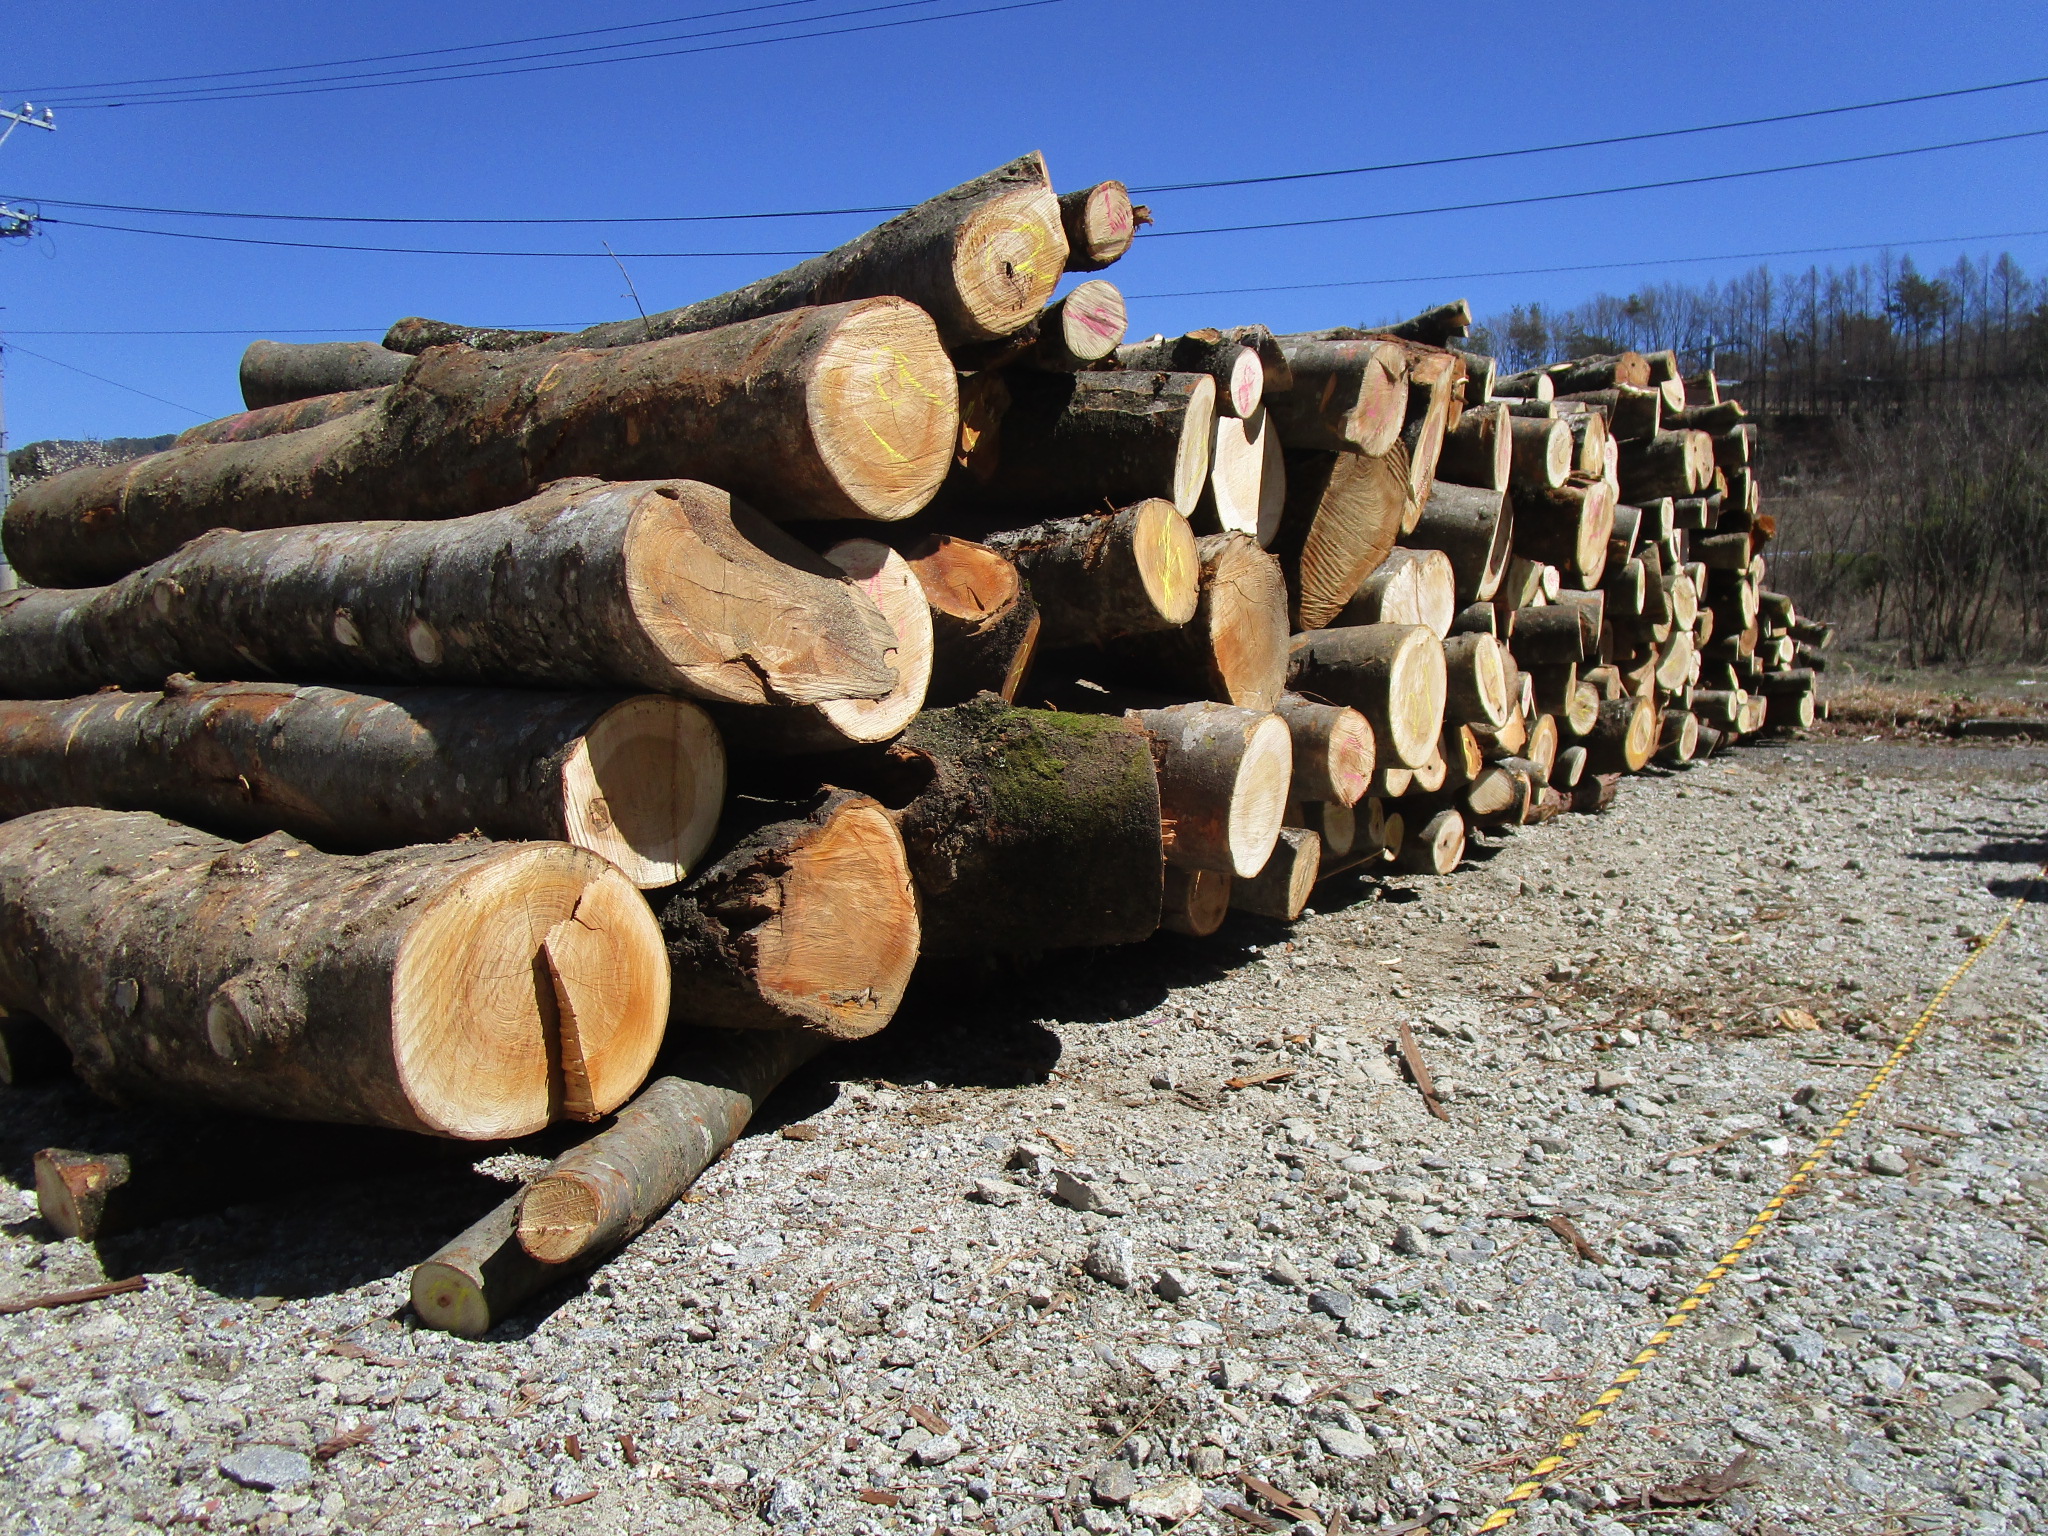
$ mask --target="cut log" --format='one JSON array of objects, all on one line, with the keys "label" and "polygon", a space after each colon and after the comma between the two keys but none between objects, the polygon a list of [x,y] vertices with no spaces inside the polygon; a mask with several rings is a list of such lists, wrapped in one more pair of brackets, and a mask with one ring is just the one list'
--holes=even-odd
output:
[{"label": "cut log", "polygon": [[1610,451],[1609,434],[1604,413],[1585,409],[1566,416],[1563,421],[1573,440],[1573,467],[1577,472],[1597,478],[1606,477],[1610,466]]},{"label": "cut log", "polygon": [[1137,684],[1233,704],[1264,713],[1273,709],[1286,685],[1288,646],[1288,592],[1279,562],[1243,533],[1224,533],[1203,538],[1197,542],[1200,587],[1195,616],[1181,628],[1118,638],[1102,646],[1105,663],[1118,677]]},{"label": "cut log", "polygon": [[1658,497],[1692,497],[1711,484],[1715,470],[1712,438],[1704,433],[1688,431],[1659,431],[1652,437],[1622,441],[1619,445],[1618,462],[1621,489],[1631,503]]},{"label": "cut log", "polygon": [[1407,834],[1406,821],[1403,815],[1396,811],[1388,811],[1382,820],[1379,836],[1380,853],[1385,863],[1398,863],[1404,847]]},{"label": "cut log", "polygon": [[1536,768],[1540,782],[1549,782],[1559,748],[1559,730],[1555,717],[1546,713],[1535,715],[1528,725],[1527,740],[1521,755]]},{"label": "cut log", "polygon": [[1297,804],[1289,815],[1289,825],[1305,827],[1316,835],[1321,845],[1321,869],[1333,868],[1337,861],[1349,858],[1360,839],[1361,825],[1357,812],[1351,807],[1328,802],[1311,801]]},{"label": "cut log", "polygon": [[1412,531],[1437,472],[1443,442],[1457,407],[1451,388],[1455,359],[1446,353],[1424,361],[1441,366],[1427,367],[1411,357],[1411,385],[1409,415],[1401,439],[1409,454],[1410,515],[1403,525],[1403,534]]},{"label": "cut log", "polygon": [[1674,351],[1666,349],[1646,354],[1650,385],[1660,391],[1666,407],[1669,411],[1682,414],[1688,405],[1685,382]]},{"label": "cut log", "polygon": [[1468,336],[1474,322],[1468,301],[1461,299],[1427,309],[1408,320],[1386,327],[1386,334],[1435,347],[1448,347],[1453,339]]},{"label": "cut log", "polygon": [[1182,867],[1214,869],[1245,879],[1259,873],[1271,853],[1283,823],[1292,768],[1291,738],[1287,725],[1277,715],[1216,703],[1196,703],[1130,712],[1129,717],[1152,739],[1168,862]]},{"label": "cut log", "polygon": [[1568,395],[1590,391],[1611,389],[1621,385],[1647,389],[1652,382],[1648,360],[1642,353],[1624,351],[1617,354],[1589,357],[1549,365],[1543,371],[1549,376],[1558,395]]},{"label": "cut log", "polygon": [[1578,684],[1578,666],[1576,662],[1557,662],[1532,663],[1527,669],[1532,679],[1532,700],[1539,709],[1547,713],[1560,714],[1569,710]]},{"label": "cut log", "polygon": [[1335,621],[1340,625],[1391,624],[1421,624],[1440,636],[1447,634],[1458,609],[1457,582],[1450,558],[1437,549],[1395,548],[1375,573],[1369,575]]},{"label": "cut log", "polygon": [[1454,724],[1471,724],[1496,729],[1505,722],[1510,708],[1501,648],[1489,635],[1461,634],[1448,638],[1443,645],[1447,676],[1445,719]]},{"label": "cut log", "polygon": [[[1816,695],[1810,690],[1781,692],[1767,690],[1761,696],[1765,706],[1764,718],[1758,728],[1774,731],[1785,731],[1811,728],[1817,717]],[[1765,674],[1766,682],[1773,675]]]},{"label": "cut log", "polygon": [[318,395],[241,413],[187,429],[177,437],[173,447],[249,441],[307,429],[381,405],[386,393],[381,387]]},{"label": "cut log", "polygon": [[1097,279],[1084,282],[1051,304],[1027,327],[1004,340],[954,350],[955,363],[964,371],[1022,362],[1035,367],[1068,372],[1094,364],[1111,355],[1123,340],[1128,324],[1127,308],[1121,291],[1109,281]]},{"label": "cut log", "polygon": [[1420,626],[1374,625],[1302,633],[1293,637],[1288,685],[1298,693],[1361,710],[1372,724],[1380,761],[1389,766],[1416,768],[1430,760],[1443,724],[1447,685],[1443,645],[1433,632]]},{"label": "cut log", "polygon": [[1141,224],[1150,222],[1149,210],[1134,207],[1122,181],[1107,181],[1058,196],[1058,204],[1068,249],[1064,269],[1073,272],[1094,272],[1112,265],[1127,253]]},{"label": "cut log", "polygon": [[1238,532],[1252,537],[1263,547],[1273,541],[1281,506],[1270,501],[1263,487],[1269,447],[1277,442],[1277,435],[1270,431],[1261,408],[1249,417],[1219,416],[1216,421],[1211,471],[1193,518],[1205,532]]},{"label": "cut log", "polygon": [[1513,537],[1516,553],[1572,571],[1580,584],[1596,585],[1604,572],[1617,497],[1610,482],[1575,477],[1557,490],[1515,492]]},{"label": "cut log", "polygon": [[[1490,601],[1471,604],[1459,610],[1452,620],[1451,633],[1481,633],[1503,640],[1509,637],[1503,630],[1500,617],[1501,610]],[[1507,610],[1511,618],[1513,610]]]},{"label": "cut log", "polygon": [[1547,402],[1554,398],[1556,387],[1550,376],[1541,369],[1510,375],[1496,375],[1493,384],[1493,394],[1496,399]]},{"label": "cut log", "polygon": [[1757,456],[1757,427],[1753,424],[1747,424],[1714,435],[1715,464],[1724,471],[1752,467]]},{"label": "cut log", "polygon": [[454,345],[489,351],[507,351],[563,340],[574,334],[556,331],[470,326],[409,316],[396,322],[388,330],[381,343],[385,348],[417,356],[433,347]]},{"label": "cut log", "polygon": [[50,699],[109,685],[151,689],[176,672],[223,679],[264,674],[313,678],[645,688],[753,705],[883,697],[898,681],[884,654],[897,640],[875,603],[828,563],[718,489],[688,481],[622,484],[567,480],[516,506],[441,523],[391,522],[213,533],[110,587],[72,591],[30,589],[0,594],[0,690]]},{"label": "cut log", "polygon": [[1607,410],[1609,436],[1619,442],[1651,438],[1661,429],[1663,399],[1659,390],[1625,387],[1577,393],[1570,396],[1567,403]]},{"label": "cut log", "polygon": [[[489,1139],[529,1134],[564,1112],[605,1115],[636,1089],[660,1047],[670,988],[647,903],[616,868],[592,853],[557,843],[428,845],[354,857],[324,854],[282,833],[239,845],[147,814],[66,807],[0,823],[0,1004],[41,1017],[64,1038],[86,1083],[109,1097]],[[579,1083],[562,1081],[573,1062]]]},{"label": "cut log", "polygon": [[1437,465],[1437,481],[1492,491],[1506,491],[1512,474],[1513,420],[1505,406],[1497,403],[1464,410],[1456,426],[1445,433]]},{"label": "cut log", "polygon": [[1151,497],[1115,513],[1071,518],[988,536],[986,546],[1015,563],[1028,582],[1041,619],[1043,643],[1049,648],[1099,644],[1122,636],[1177,629],[1195,616],[1200,598],[1200,559],[1195,536],[1171,502]]},{"label": "cut log", "polygon": [[1316,832],[1288,826],[1280,831],[1277,842],[1265,865],[1254,877],[1232,881],[1229,905],[1234,909],[1287,922],[1296,921],[1307,907],[1320,867],[1322,841]]},{"label": "cut log", "polygon": [[895,771],[916,788],[896,816],[923,913],[921,952],[935,957],[1039,951],[1141,942],[1156,930],[1161,913],[1162,823],[1160,792],[1149,739],[1131,724],[1112,716],[1015,709],[987,696],[954,709],[926,711],[889,753]]},{"label": "cut log", "polygon": [[1676,693],[1689,685],[1696,673],[1698,658],[1690,632],[1678,632],[1663,646],[1655,673],[1656,687],[1665,695]]},{"label": "cut log", "polygon": [[1433,797],[1443,790],[1449,778],[1449,767],[1438,749],[1424,765],[1412,770],[1411,793],[1420,797]]},{"label": "cut log", "polygon": [[1292,388],[1267,400],[1268,412],[1287,448],[1358,453],[1373,456],[1386,454],[1400,436],[1407,412],[1409,386],[1406,356],[1400,343],[1389,341],[1327,341],[1285,336],[1276,338],[1293,377]]},{"label": "cut log", "polygon": [[1279,529],[1271,547],[1282,563],[1293,599],[1292,621],[1300,630],[1319,629],[1333,622],[1363,582],[1385,560],[1410,512],[1406,451],[1398,444],[1390,453],[1376,458],[1348,452],[1290,452],[1286,457],[1286,494]]},{"label": "cut log", "polygon": [[909,516],[929,502],[947,472],[959,427],[955,376],[926,315],[898,299],[881,298],[800,312],[615,351],[486,353],[444,349],[419,360],[378,406],[310,429],[246,442],[177,449],[119,465],[74,471],[25,487],[4,512],[5,549],[23,578],[54,587],[109,582],[218,527],[253,529],[383,518],[399,508],[415,519],[458,517],[532,496],[546,483],[591,473],[618,480],[690,475],[717,484],[771,516],[889,521]]},{"label": "cut log", "polygon": [[1586,774],[1573,792],[1570,810],[1579,813],[1597,813],[1608,809],[1617,797],[1621,774],[1615,773]]},{"label": "cut log", "polygon": [[[847,244],[738,290],[650,316],[602,324],[538,344],[533,350],[618,347],[731,325],[808,306],[890,295],[905,298],[930,313],[947,347],[1006,337],[1025,326],[1050,299],[1071,256],[1061,206],[1052,192],[1042,157],[1034,152],[900,214]],[[384,341],[396,348],[433,322],[402,319]]]},{"label": "cut log", "polygon": [[1161,927],[1169,931],[1197,938],[1208,937],[1220,929],[1229,912],[1234,879],[1228,873],[1205,869],[1194,870],[1168,865],[1164,872],[1165,891]]},{"label": "cut log", "polygon": [[1216,385],[1206,374],[1097,370],[1073,375],[1016,370],[1005,376],[1009,398],[991,430],[983,430],[947,481],[939,504],[950,513],[1039,518],[1087,513],[1157,497],[1170,501],[1185,517],[1195,509],[1211,467]]},{"label": "cut log", "polygon": [[984,545],[942,534],[927,537],[904,552],[929,606],[933,631],[932,675],[925,698],[929,708],[961,703],[986,690],[1013,702],[1035,655],[1041,630],[1039,613],[1013,561]]},{"label": "cut log", "polygon": [[[1526,665],[1558,666],[1585,661],[1593,648],[1587,644],[1586,627],[1575,607],[1564,605],[1544,605],[1517,610],[1512,645],[1519,660]],[[1596,642],[1598,630],[1596,624],[1592,629]]]},{"label": "cut log", "polygon": [[1216,403],[1218,414],[1246,418],[1259,409],[1267,387],[1266,368],[1257,345],[1238,331],[1204,329],[1173,338],[1155,336],[1146,341],[1119,346],[1113,355],[1117,369],[1207,374],[1216,382]]},{"label": "cut log", "polygon": [[1454,871],[1463,858],[1466,842],[1465,822],[1457,809],[1447,808],[1437,812],[1404,842],[1398,865],[1405,873],[1447,875]]},{"label": "cut log", "polygon": [[1467,351],[1459,353],[1467,375],[1464,399],[1465,410],[1469,410],[1492,403],[1494,399],[1494,383],[1499,375],[1499,365],[1495,358],[1482,354]]},{"label": "cut log", "polygon": [[1394,800],[1406,796],[1415,785],[1417,770],[1381,761],[1376,767],[1372,787],[1372,797],[1381,800]]},{"label": "cut log", "polygon": [[1669,766],[1684,766],[1690,763],[1698,753],[1700,724],[1697,716],[1687,710],[1667,709],[1662,712],[1657,760]]},{"label": "cut log", "polygon": [[1370,723],[1361,712],[1348,707],[1320,703],[1286,692],[1273,707],[1291,731],[1293,769],[1289,797],[1292,802],[1329,803],[1350,807],[1366,794],[1376,765],[1375,739]]},{"label": "cut log", "polygon": [[1555,715],[1562,729],[1572,737],[1583,738],[1591,734],[1597,725],[1603,697],[1600,687],[1589,681],[1583,679],[1573,688],[1567,706]]},{"label": "cut log", "polygon": [[1553,491],[1565,485],[1573,467],[1573,442],[1567,423],[1556,419],[1536,419],[1512,416],[1507,419],[1511,437],[1510,484],[1517,491]]},{"label": "cut log", "polygon": [[103,692],[70,701],[0,702],[0,819],[65,805],[152,812],[242,839],[285,831],[331,851],[353,852],[444,841],[475,832],[497,839],[569,842],[604,856],[643,889],[681,881],[710,841],[725,797],[725,757],[716,729],[697,706],[668,697],[401,688],[364,693],[277,684],[202,684],[178,677],[164,693]]},{"label": "cut log", "polygon": [[876,699],[846,699],[772,708],[728,707],[721,709],[726,734],[736,755],[758,757],[829,752],[891,740],[924,708],[933,661],[934,629],[931,608],[920,580],[907,561],[892,548],[870,539],[844,540],[825,551],[825,558],[871,599],[887,621],[895,642],[883,655],[898,679],[889,692]]},{"label": "cut log", "polygon": [[1563,790],[1571,789],[1579,782],[1584,773],[1588,757],[1587,748],[1577,743],[1561,746],[1553,763],[1549,780],[1551,787]]},{"label": "cut log", "polygon": [[1456,789],[1469,784],[1483,769],[1486,761],[1476,731],[1467,724],[1447,724],[1440,736],[1438,754],[1446,765],[1445,786]]},{"label": "cut log", "polygon": [[733,802],[721,835],[726,850],[659,904],[658,914],[674,978],[673,1022],[727,1029],[795,1029],[834,1039],[861,1038],[885,1026],[899,1002],[920,948],[919,914],[902,838],[884,806],[866,795],[830,789],[804,815],[778,820],[784,810],[762,801]]},{"label": "cut log", "polygon": [[1649,761],[1657,746],[1661,722],[1657,710],[1641,696],[1603,702],[1596,725],[1586,738],[1590,768],[1597,773],[1620,772],[1638,773]]},{"label": "cut log", "polygon": [[[805,1036],[731,1033],[711,1037],[666,1063],[673,1073],[650,1084],[612,1127],[559,1159],[538,1177],[414,1269],[409,1290],[414,1310],[424,1325],[465,1337],[479,1337],[546,1289],[592,1266],[660,1215],[739,1136],[760,1105],[783,1079],[818,1053],[826,1042]],[[537,1259],[521,1244],[531,1201],[531,1241],[543,1252],[573,1255],[556,1264]]]},{"label": "cut log", "polygon": [[246,406],[253,411],[323,396],[381,388],[399,381],[415,361],[411,355],[368,342],[332,342],[288,345],[259,339],[246,348],[240,363],[240,388]]},{"label": "cut log", "polygon": [[1405,536],[1410,547],[1443,551],[1454,573],[1456,598],[1460,605],[1489,602],[1498,591],[1511,555],[1513,520],[1510,503],[1504,492],[1451,484],[1435,480],[1413,530]]},{"label": "cut log", "polygon": [[1475,823],[1485,826],[1520,825],[1536,793],[1530,766],[1525,761],[1509,757],[1490,762],[1467,786],[1461,798],[1466,811]]}]

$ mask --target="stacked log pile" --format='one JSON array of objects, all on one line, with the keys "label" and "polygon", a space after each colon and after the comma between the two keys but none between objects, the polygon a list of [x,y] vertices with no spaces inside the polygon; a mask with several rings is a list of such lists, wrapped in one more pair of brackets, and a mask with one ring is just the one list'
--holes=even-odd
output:
[{"label": "stacked log pile", "polygon": [[[191,430],[167,453],[36,483],[5,509],[6,553],[33,586],[0,598],[0,929],[0,1006],[45,1020],[107,1093],[489,1140],[620,1109],[666,1053],[667,1069],[611,1127],[419,1270],[414,1302],[428,1322],[471,1333],[627,1239],[675,1199],[781,1077],[826,1044],[883,1028],[919,962],[1212,935],[1232,910],[1290,922],[1344,870],[1450,874],[1472,834],[1606,806],[1618,776],[1810,721],[1817,627],[1765,589],[1750,426],[1663,355],[1584,359],[1508,379],[1468,350],[1462,302],[1390,327],[1277,335],[1257,325],[1126,342],[1122,295],[1102,277],[1148,217],[1113,181],[1059,197],[1033,154],[785,273],[684,308],[563,336],[402,319],[379,344],[252,345],[241,366],[247,413]],[[116,1209],[76,1171],[127,1164],[51,1148],[52,1210]]]}]

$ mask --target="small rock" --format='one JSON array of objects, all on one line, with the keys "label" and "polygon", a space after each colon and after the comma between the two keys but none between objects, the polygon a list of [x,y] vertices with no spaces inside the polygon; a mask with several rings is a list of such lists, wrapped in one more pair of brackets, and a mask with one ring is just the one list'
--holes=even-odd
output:
[{"label": "small rock", "polygon": [[1434,1253],[1434,1245],[1420,1227],[1411,1223],[1403,1223],[1398,1226],[1392,1240],[1392,1246],[1397,1253],[1413,1257],[1427,1257]]},{"label": "small rock", "polygon": [[1010,1152],[1006,1160],[1006,1167],[1011,1170],[1040,1174],[1048,1170],[1054,1155],[1050,1147],[1026,1141],[1017,1143]]},{"label": "small rock", "polygon": [[552,1497],[559,1503],[580,1499],[592,1491],[592,1484],[582,1467],[572,1464],[562,1468],[552,1482],[550,1489]]},{"label": "small rock", "polygon": [[1170,1267],[1161,1271],[1153,1286],[1153,1292],[1166,1301],[1173,1302],[1184,1300],[1193,1293],[1193,1282],[1191,1277],[1182,1270]]},{"label": "small rock", "polygon": [[913,1458],[919,1466],[926,1467],[940,1465],[960,1455],[964,1447],[957,1435],[951,1432],[932,1436],[919,1445],[913,1453]]},{"label": "small rock", "polygon": [[1825,1358],[1827,1347],[1826,1340],[1812,1330],[1800,1329],[1779,1336],[1774,1342],[1779,1353],[1789,1362],[1817,1367]]},{"label": "small rock", "polygon": [[1341,1322],[1350,1316],[1357,1305],[1349,1294],[1333,1289],[1318,1289],[1310,1295],[1308,1303],[1311,1312],[1324,1314]]},{"label": "small rock", "polygon": [[1225,1357],[1211,1370],[1209,1379],[1215,1386],[1228,1391],[1240,1390],[1249,1385],[1257,1376],[1257,1369],[1248,1362],[1234,1357]]},{"label": "small rock", "polygon": [[1881,1147],[1871,1152],[1865,1159],[1865,1167],[1871,1173],[1887,1177],[1905,1177],[1910,1171],[1910,1164],[1897,1148]]},{"label": "small rock", "polygon": [[1731,1418],[1728,1426],[1736,1438],[1757,1449],[1775,1449],[1779,1443],[1779,1438],[1773,1430],[1753,1420],[1742,1418]]},{"label": "small rock", "polygon": [[1135,1518],[1149,1518],[1163,1526],[1177,1525],[1202,1511],[1204,1504],[1201,1486],[1192,1478],[1180,1477],[1150,1486],[1135,1493],[1128,1501],[1128,1512]]},{"label": "small rock", "polygon": [[531,1494],[524,1485],[515,1485],[507,1490],[491,1507],[492,1517],[507,1518],[521,1514],[531,1506]]},{"label": "small rock", "polygon": [[1628,1086],[1632,1085],[1634,1081],[1633,1075],[1626,1071],[1603,1069],[1595,1070],[1590,1089],[1594,1094],[1613,1094]]},{"label": "small rock", "polygon": [[1191,1470],[1199,1477],[1214,1477],[1219,1475],[1225,1470],[1226,1456],[1222,1447],[1205,1444],[1195,1448],[1189,1457]]},{"label": "small rock", "polygon": [[1015,1186],[1004,1181],[986,1178],[977,1178],[967,1197],[977,1202],[995,1206],[1007,1206],[1022,1198],[1022,1191]]},{"label": "small rock", "polygon": [[1166,1345],[1154,1344],[1144,1346],[1136,1350],[1133,1357],[1142,1368],[1156,1376],[1164,1376],[1179,1368],[1183,1359],[1178,1351]]},{"label": "small rock", "polygon": [[1364,1461],[1377,1455],[1377,1443],[1369,1436],[1357,1433],[1336,1424],[1319,1424],[1314,1431],[1325,1452],[1342,1459]]},{"label": "small rock", "polygon": [[1290,1373],[1275,1388],[1272,1395],[1275,1401],[1290,1407],[1301,1407],[1315,1395],[1316,1388],[1307,1378],[1299,1373]]},{"label": "small rock", "polygon": [[1365,1294],[1368,1299],[1378,1302],[1393,1302],[1400,1299],[1400,1292],[1394,1287],[1380,1281],[1366,1286]]},{"label": "small rock", "polygon": [[707,1481],[716,1487],[737,1488],[748,1482],[750,1474],[744,1466],[730,1461],[714,1461],[708,1468]]},{"label": "small rock", "polygon": [[1123,1237],[1106,1235],[1096,1239],[1083,1263],[1085,1271],[1096,1278],[1119,1288],[1128,1289],[1136,1284],[1138,1278],[1130,1240]]},{"label": "small rock", "polygon": [[1897,1393],[1905,1387],[1907,1379],[1905,1371],[1899,1364],[1888,1356],[1879,1356],[1865,1362],[1862,1367],[1862,1373],[1873,1391],[1879,1393]]},{"label": "small rock", "polygon": [[1266,1279],[1277,1285],[1299,1288],[1306,1285],[1306,1278],[1297,1266],[1283,1256],[1275,1259],[1266,1269]]},{"label": "small rock", "polygon": [[1742,1351],[1732,1369],[1732,1374],[1739,1376],[1760,1376],[1774,1373],[1780,1366],[1779,1358],[1772,1350],[1759,1346]]},{"label": "small rock", "polygon": [[1151,1087],[1158,1090],[1172,1090],[1178,1087],[1180,1075],[1178,1069],[1172,1066],[1166,1066],[1152,1073],[1149,1080]]},{"label": "small rock", "polygon": [[1185,1319],[1173,1328],[1169,1342],[1185,1347],[1207,1347],[1220,1342],[1223,1336],[1223,1329],[1218,1325],[1203,1319]]},{"label": "small rock", "polygon": [[760,1517],[770,1525],[803,1525],[809,1522],[813,1491],[808,1484],[794,1477],[780,1477],[775,1480],[768,1500]]},{"label": "small rock", "polygon": [[1952,1419],[1960,1420],[1997,1405],[1997,1394],[1986,1385],[1969,1384],[1947,1395],[1940,1403],[1940,1409]]},{"label": "small rock", "polygon": [[1096,1474],[1092,1483],[1092,1494],[1096,1501],[1105,1505],[1123,1505],[1128,1503],[1137,1490],[1135,1471],[1129,1464],[1119,1460],[1106,1463]]},{"label": "small rock", "polygon": [[311,1481],[313,1471],[310,1459],[301,1453],[276,1446],[252,1445],[239,1448],[222,1459],[219,1465],[222,1473],[240,1485],[261,1491],[287,1491]]},{"label": "small rock", "polygon": [[1561,1155],[1569,1150],[1569,1143],[1563,1136],[1555,1134],[1536,1135],[1532,1140],[1532,1144],[1548,1155]]},{"label": "small rock", "polygon": [[1053,1199],[1080,1212],[1109,1212],[1112,1204],[1098,1188],[1062,1169],[1056,1172]]},{"label": "small rock", "polygon": [[780,1131],[780,1136],[784,1139],[801,1142],[816,1141],[821,1133],[817,1126],[806,1123],[797,1123],[783,1126]]},{"label": "small rock", "polygon": [[1994,1388],[2013,1387],[2028,1397],[2038,1394],[2042,1385],[2034,1375],[2016,1363],[2000,1361],[1993,1364],[1986,1373],[1986,1381]]}]

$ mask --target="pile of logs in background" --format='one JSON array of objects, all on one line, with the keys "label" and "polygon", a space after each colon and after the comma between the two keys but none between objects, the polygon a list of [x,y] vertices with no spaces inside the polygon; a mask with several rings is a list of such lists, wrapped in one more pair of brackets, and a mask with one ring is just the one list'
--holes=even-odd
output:
[{"label": "pile of logs in background", "polygon": [[[1122,295],[1101,277],[1149,217],[1113,182],[1058,197],[1034,154],[913,209],[846,246],[729,295],[567,336],[402,319],[379,344],[252,345],[241,366],[246,413],[192,429],[167,453],[32,484],[4,512],[5,553],[29,586],[0,603],[0,1045],[27,1058],[42,1020],[92,1087],[110,1096],[486,1141],[619,1116],[415,1274],[415,1305],[430,1324],[477,1333],[554,1278],[600,1259],[661,1213],[797,1063],[888,1023],[920,958],[988,957],[1213,934],[1233,909],[1290,921],[1342,870],[1452,873],[1469,834],[1603,808],[1621,776],[1813,720],[1815,648],[1828,636],[1764,586],[1766,542],[1742,408],[1667,354],[1585,358],[1509,378],[1458,345],[1471,318],[1460,301],[1391,327],[1277,335],[1255,325],[1128,342]],[[123,1159],[52,1148],[37,1163],[44,1214],[90,1236],[143,1174]]]}]

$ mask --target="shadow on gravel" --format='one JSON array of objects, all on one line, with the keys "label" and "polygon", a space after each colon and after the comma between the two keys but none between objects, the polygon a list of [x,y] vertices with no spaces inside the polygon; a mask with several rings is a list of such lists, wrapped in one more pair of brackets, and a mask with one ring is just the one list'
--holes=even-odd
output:
[{"label": "shadow on gravel", "polygon": [[[1960,851],[1913,851],[1907,856],[1919,862],[1940,863],[1984,863],[2015,864],[2039,866],[2048,860],[2048,838],[2033,837],[2013,840],[1996,839],[1981,843],[1975,849]],[[2013,888],[2005,894],[2016,896],[2027,887],[2027,880],[2008,880],[1993,884],[1994,891],[2002,884]]]}]

